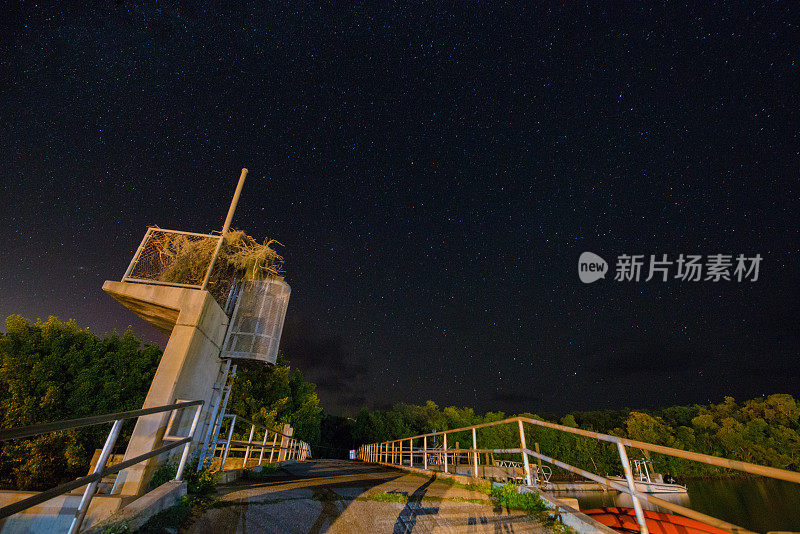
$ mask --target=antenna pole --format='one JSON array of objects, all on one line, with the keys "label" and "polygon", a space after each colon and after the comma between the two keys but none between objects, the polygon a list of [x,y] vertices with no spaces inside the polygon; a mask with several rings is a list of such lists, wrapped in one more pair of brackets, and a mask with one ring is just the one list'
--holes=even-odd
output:
[{"label": "antenna pole", "polygon": [[219,254],[222,245],[224,241],[225,235],[229,229],[238,203],[245,179],[249,170],[243,167],[239,180],[224,223],[221,235],[216,247],[202,285],[201,289],[206,291],[210,276]]}]

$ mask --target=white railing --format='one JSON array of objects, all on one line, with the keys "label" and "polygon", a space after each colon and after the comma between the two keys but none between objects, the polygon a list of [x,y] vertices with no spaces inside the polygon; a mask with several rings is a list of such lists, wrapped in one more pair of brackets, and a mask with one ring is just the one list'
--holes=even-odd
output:
[{"label": "white railing", "polygon": [[[229,413],[223,415],[219,422],[220,428],[224,420],[229,420],[230,422],[227,428],[227,437],[223,439],[215,439],[212,444],[213,450],[210,455],[211,462],[218,452],[220,456],[220,471],[224,470],[229,454],[231,450],[244,451],[242,467],[247,468],[248,462],[255,458],[250,454],[259,451],[259,457],[256,465],[262,465],[265,460],[269,463],[287,461],[301,461],[311,457],[311,449],[309,444],[293,437],[280,431],[256,424],[236,414]],[[245,423],[250,425],[249,437],[247,441],[233,440],[234,430],[237,423]],[[257,435],[263,433],[263,438],[259,439]],[[219,430],[214,433],[218,436]],[[271,436],[272,442],[268,442]]]},{"label": "white railing", "polygon": [[[79,532],[99,482],[104,476],[115,473],[183,445],[184,448],[177,471],[175,480],[181,480],[204,402],[199,400],[143,409],[54,422],[15,429],[0,430],[0,441],[25,438],[48,433],[112,422],[113,423],[92,474],[84,476],[0,508],[0,520],[59,496],[74,489],[87,485],[69,530],[70,534]],[[143,454],[114,465],[106,466],[118,438],[124,420],[168,411],[172,412],[164,440],[170,443]],[[183,437],[171,435],[170,431],[178,411],[193,406],[197,407],[187,436]]]},{"label": "white railing", "polygon": [[[478,477],[481,454],[519,454],[522,478],[527,486],[543,486],[538,466],[530,464],[529,457],[551,464],[623,493],[631,495],[636,517],[641,533],[649,534],[640,501],[646,501],[682,515],[737,534],[755,534],[746,529],[682,506],[636,490],[635,482],[628,457],[626,447],[634,448],[748,473],[792,482],[800,484],[800,473],[792,471],[713,456],[644,442],[637,441],[523,417],[512,417],[504,420],[388,441],[363,445],[358,449],[358,459],[368,462],[401,467],[407,466],[430,470],[433,465],[441,465],[443,473],[449,474],[454,463],[462,453],[468,456],[474,476]],[[528,448],[526,441],[524,424],[534,425],[610,443],[615,445],[624,473],[625,485],[606,477],[571,465]],[[506,424],[517,424],[519,434],[519,447],[504,449],[478,448],[477,429]],[[472,436],[472,448],[448,448],[447,435],[470,431]],[[442,436],[442,448],[428,448],[428,438]],[[510,465],[511,470],[520,468]],[[434,462],[432,458],[442,459]]]}]

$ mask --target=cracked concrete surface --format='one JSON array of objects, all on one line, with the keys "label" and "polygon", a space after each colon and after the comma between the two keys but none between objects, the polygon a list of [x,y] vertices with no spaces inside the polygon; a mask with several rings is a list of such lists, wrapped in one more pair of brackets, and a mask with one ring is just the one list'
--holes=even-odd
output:
[{"label": "cracked concrete surface", "polygon": [[[338,460],[314,460],[284,465],[283,471],[260,480],[243,480],[218,488],[219,505],[204,512],[181,532],[197,534],[220,532],[302,534],[333,533],[505,533],[550,532],[547,528],[525,514],[500,509],[483,493],[456,487],[441,481],[381,466]],[[382,502],[376,494],[397,494],[402,502]]]}]

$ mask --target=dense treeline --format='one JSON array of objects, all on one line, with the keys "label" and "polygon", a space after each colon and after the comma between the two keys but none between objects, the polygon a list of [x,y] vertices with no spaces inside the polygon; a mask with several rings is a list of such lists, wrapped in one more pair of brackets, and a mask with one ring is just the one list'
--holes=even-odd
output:
[{"label": "dense treeline", "polygon": [[[156,345],[144,345],[131,332],[100,338],[70,321],[64,323],[53,317],[33,324],[17,314],[6,318],[6,333],[0,333],[0,425],[7,429],[51,421],[139,408],[142,404],[162,354]],[[521,415],[643,441],[792,470],[800,470],[800,406],[791,395],[777,394],[738,403],[729,397],[719,404],[669,407],[657,410],[609,410],[540,417],[529,413]],[[501,420],[510,416],[501,412],[476,413],[471,408],[441,407],[429,400],[424,406],[399,404],[388,410],[361,410],[355,418],[323,414],[315,389],[281,354],[276,365],[240,364],[228,410],[272,428],[291,423],[297,437],[310,443],[315,457],[346,457],[348,450],[363,444]],[[42,489],[86,473],[92,453],[104,443],[108,425],[52,433],[34,438],[0,443],[0,486],[22,489]],[[542,452],[571,464],[600,473],[619,473],[620,467],[616,450],[608,444],[530,425],[525,428],[529,444],[538,443]],[[479,448],[514,448],[520,443],[516,424],[478,429]],[[720,469],[652,454],[658,470],[684,476],[722,473]],[[471,445],[471,433],[465,432],[448,436],[449,447],[459,442],[464,449]],[[130,422],[124,427],[117,451],[122,451],[134,425]],[[431,446],[442,445],[431,439]]]},{"label": "dense treeline", "polygon": [[[45,322],[32,323],[17,314],[6,318],[6,333],[0,333],[0,427],[14,428],[47,422],[141,408],[162,354],[161,349],[154,345],[144,345],[130,331],[101,339],[87,330],[78,328],[75,321],[62,322],[52,316]],[[259,423],[275,427],[289,422],[296,430],[295,435],[313,444],[319,440],[321,412],[314,385],[309,383],[281,357],[275,366],[255,365],[240,365],[228,409]],[[20,489],[45,489],[87,473],[92,453],[102,445],[109,430],[108,424],[47,434],[33,438],[0,442],[0,487]],[[116,452],[123,452],[133,428],[133,420],[124,425]]]},{"label": "dense treeline", "polygon": [[[792,470],[800,470],[800,406],[790,394],[776,394],[739,403],[729,396],[720,404],[669,407],[651,411],[609,410],[569,414],[560,418],[550,416],[545,418],[529,413],[520,415],[647,442]],[[341,436],[343,428],[350,428],[352,444],[369,443],[500,420],[510,416],[498,411],[479,415],[469,408],[439,407],[429,400],[424,406],[400,404],[389,410],[361,410],[353,422],[341,423],[337,428]],[[620,465],[615,448],[607,443],[526,424],[526,435],[529,446],[538,442],[542,453],[579,467],[602,473],[619,473]],[[507,424],[478,429],[478,447],[483,448],[507,448],[519,446],[519,436],[516,424]],[[658,471],[684,476],[722,474],[723,470],[695,462],[686,461],[651,453]],[[448,446],[452,447],[458,441],[464,449],[470,447],[472,442],[471,432],[463,432],[448,436]],[[630,456],[648,455],[640,451],[629,451]]]}]

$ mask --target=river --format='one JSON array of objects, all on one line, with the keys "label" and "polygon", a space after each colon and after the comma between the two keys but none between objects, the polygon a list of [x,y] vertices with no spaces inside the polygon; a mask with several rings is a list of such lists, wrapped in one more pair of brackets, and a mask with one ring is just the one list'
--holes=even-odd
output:
[{"label": "river", "polygon": [[[778,531],[800,531],[800,485],[784,481],[754,477],[750,478],[716,479],[704,479],[690,480],[687,484],[689,494],[658,494],[659,497],[757,532]],[[608,493],[596,492],[565,491],[554,494],[578,499],[582,509],[610,506],[631,506],[631,501],[628,495],[612,491]],[[648,503],[644,503],[645,508],[668,512]]]}]

